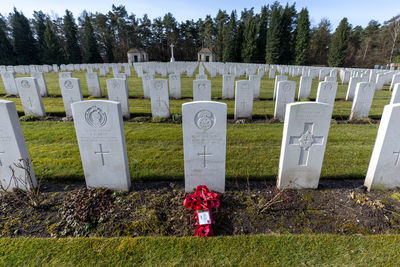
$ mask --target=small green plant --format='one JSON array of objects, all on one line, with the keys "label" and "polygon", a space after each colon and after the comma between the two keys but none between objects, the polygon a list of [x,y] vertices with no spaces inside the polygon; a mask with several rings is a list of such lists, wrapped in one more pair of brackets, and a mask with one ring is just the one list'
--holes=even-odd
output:
[{"label": "small green plant", "polygon": [[32,115],[25,115],[21,117],[20,116],[20,121],[36,121],[37,119],[38,118]]},{"label": "small green plant", "polygon": [[155,123],[165,122],[167,119],[163,117],[152,117],[152,122]]}]

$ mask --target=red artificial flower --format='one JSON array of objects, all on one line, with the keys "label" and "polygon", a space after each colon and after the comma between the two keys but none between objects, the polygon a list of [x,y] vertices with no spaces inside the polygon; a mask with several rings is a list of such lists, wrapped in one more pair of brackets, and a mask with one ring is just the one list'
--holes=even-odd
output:
[{"label": "red artificial flower", "polygon": [[210,224],[200,225],[198,215],[198,211],[209,211],[210,223],[213,223],[211,209],[219,207],[220,203],[220,198],[219,194],[210,192],[206,185],[198,185],[194,193],[189,195],[184,201],[184,206],[190,209],[195,209],[196,229],[194,235],[197,236],[212,236],[213,232]]}]

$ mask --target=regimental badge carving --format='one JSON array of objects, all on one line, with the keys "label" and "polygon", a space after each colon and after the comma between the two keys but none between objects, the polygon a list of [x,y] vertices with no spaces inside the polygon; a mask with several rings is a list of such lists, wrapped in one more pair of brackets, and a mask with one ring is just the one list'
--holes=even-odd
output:
[{"label": "regimental badge carving", "polygon": [[204,83],[199,83],[198,85],[198,89],[205,89],[206,88],[206,84]]},{"label": "regimental badge carving", "polygon": [[246,90],[249,88],[247,83],[245,84],[240,84],[239,88],[241,89]]},{"label": "regimental badge carving", "polygon": [[284,84],[283,87],[283,91],[288,92],[290,91],[291,87],[289,84]]},{"label": "regimental badge carving", "polygon": [[72,89],[73,87],[73,85],[71,81],[70,80],[66,80],[64,83],[64,86],[68,89]]},{"label": "regimental badge carving", "polygon": [[85,113],[85,119],[87,123],[91,126],[95,128],[100,128],[104,126],[106,124],[107,120],[107,116],[105,112],[104,112],[99,108],[95,106],[92,106],[88,108]]},{"label": "regimental badge carving", "polygon": [[163,85],[161,81],[157,81],[155,84],[155,88],[158,90],[162,89]]},{"label": "regimental badge carving", "polygon": [[329,83],[328,82],[325,86],[326,91],[327,90],[331,90],[332,89],[332,85]]},{"label": "regimental badge carving", "polygon": [[172,77],[171,75],[171,80],[176,80],[177,79],[175,75],[173,75]]},{"label": "regimental badge carving", "polygon": [[213,113],[211,111],[207,110],[201,110],[197,112],[194,118],[195,125],[200,129],[203,130],[207,130],[213,127],[215,123],[215,117]]},{"label": "regimental badge carving", "polygon": [[25,80],[22,80],[21,83],[21,87],[24,88],[30,88],[30,85],[29,81]]}]

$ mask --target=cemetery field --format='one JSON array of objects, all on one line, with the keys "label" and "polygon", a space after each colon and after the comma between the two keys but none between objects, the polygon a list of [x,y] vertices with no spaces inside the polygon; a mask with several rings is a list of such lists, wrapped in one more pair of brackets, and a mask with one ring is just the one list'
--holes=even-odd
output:
[{"label": "cemetery field", "polygon": [[[146,123],[130,122],[125,124],[125,132],[131,179],[136,180],[184,180],[184,171],[182,125],[178,123]],[[261,180],[275,180],[278,169],[283,123],[257,123],[255,124],[228,124],[227,137],[226,176],[228,180],[246,180],[247,178]],[[35,169],[36,176],[47,182],[70,181],[85,181],[73,122],[36,121],[34,122],[21,122],[22,128]],[[338,124],[332,120],[322,171],[321,178],[346,179],[363,179],[367,170],[378,128],[378,124]]]},{"label": "cemetery field", "polygon": [[[140,120],[151,115],[151,110],[150,99],[143,99],[142,79],[136,76],[136,74],[132,69],[132,77],[128,78],[129,98],[129,102],[131,117]],[[275,101],[272,101],[274,84],[274,79],[270,79],[265,74],[261,81],[260,100],[254,101],[253,108],[253,119],[257,120],[269,120],[273,118],[274,112]],[[47,115],[61,117],[65,116],[65,112],[61,96],[57,73],[52,72],[50,73],[44,73],[50,97],[43,97],[43,103]],[[339,83],[333,114],[333,118],[339,120],[347,120],[350,114],[352,101],[345,101],[348,84],[343,85]],[[192,101],[193,78],[188,78],[184,75],[181,76],[182,98],[184,99],[170,101],[170,108],[171,114],[181,114],[181,104]],[[372,104],[369,117],[376,120],[381,118],[384,105],[388,104],[391,96],[388,86],[384,86],[384,89],[375,92],[374,100]],[[233,118],[234,110],[234,100],[222,100],[222,76],[218,75],[216,78],[210,78],[212,86],[212,99],[226,103],[228,106],[228,118]],[[80,79],[84,100],[93,99],[97,99],[89,96],[85,75],[85,72],[73,72],[73,77]],[[111,73],[106,77],[99,77],[103,95],[107,95],[106,84],[106,79],[114,78]],[[319,81],[314,79],[312,85],[310,100],[315,101]],[[19,114],[23,116],[23,109],[19,98],[9,97],[8,100],[15,101]],[[4,85],[0,81],[0,98],[6,99]],[[296,94],[297,99],[299,82],[299,78],[293,78],[289,77],[289,80],[296,81],[297,85]],[[155,78],[162,78],[160,75]],[[20,74],[16,77],[22,77]]]},{"label": "cemetery field", "polygon": [[119,266],[220,266],[225,265],[232,266],[268,266],[272,265],[289,266],[398,266],[400,262],[398,255],[400,236],[396,235],[354,236],[319,235],[258,235],[252,236],[218,237],[210,239],[187,237],[189,238],[156,238],[152,237],[136,238],[94,238],[56,239],[0,239],[0,265],[17,266],[23,265],[46,266],[102,266],[106,265]]}]

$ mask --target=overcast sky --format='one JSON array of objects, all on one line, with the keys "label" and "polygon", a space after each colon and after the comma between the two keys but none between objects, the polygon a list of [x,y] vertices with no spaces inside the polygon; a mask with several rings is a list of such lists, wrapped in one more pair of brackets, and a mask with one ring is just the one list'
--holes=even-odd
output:
[{"label": "overcast sky", "polygon": [[[112,1],[106,0],[0,0],[1,6],[0,11],[3,16],[13,11],[14,6],[28,17],[32,17],[33,10],[40,10],[51,15],[57,14],[62,17],[67,9],[71,10],[76,18],[84,9],[90,12],[106,12],[110,10],[113,2],[116,5],[124,5],[129,13],[133,13],[139,17],[147,13],[150,19],[161,16],[170,11],[178,21],[203,18],[209,13],[214,18],[219,9],[225,10],[229,13],[235,9],[239,12],[245,8],[249,8],[254,7],[256,12],[260,11],[261,6],[272,3],[275,1],[247,0],[177,0],[116,0]],[[365,27],[371,19],[377,20],[381,23],[400,13],[400,0],[304,0],[296,1],[279,1],[284,5],[288,2],[291,4],[296,2],[296,7],[299,12],[304,6],[308,8],[312,25],[316,25],[323,17],[328,18],[331,22],[334,29],[343,17],[347,17],[353,26],[360,25]]]}]

